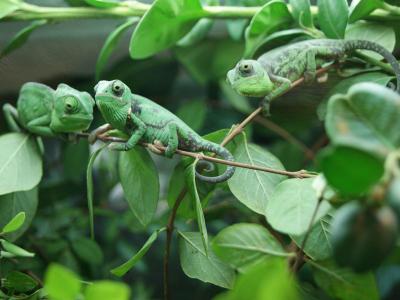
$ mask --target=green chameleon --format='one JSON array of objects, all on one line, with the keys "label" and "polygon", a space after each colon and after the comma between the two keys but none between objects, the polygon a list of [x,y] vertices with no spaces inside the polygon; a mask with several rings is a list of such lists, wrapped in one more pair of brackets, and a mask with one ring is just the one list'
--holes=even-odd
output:
[{"label": "green chameleon", "polygon": [[93,119],[93,107],[95,103],[92,97],[86,92],[81,92],[74,89],[65,84],[60,84],[55,90],[43,84],[31,82],[27,82],[22,86],[17,103],[17,109],[9,104],[4,104],[3,109],[6,120],[11,130],[19,132],[24,130],[40,136],[51,137],[65,137],[65,134],[71,134],[88,129]]},{"label": "green chameleon", "polygon": [[[194,131],[186,124],[171,112],[150,100],[146,98],[132,93],[128,86],[119,80],[101,81],[95,86],[95,97],[96,103],[101,113],[108,124],[100,127],[92,133],[88,140],[93,142],[99,134],[103,133],[111,128],[121,131],[128,135],[129,139],[124,143],[112,143],[108,146],[113,150],[126,151],[131,149],[139,142],[144,142],[152,144],[160,143],[166,147],[164,155],[171,158],[178,148],[184,150],[195,152],[202,151],[212,152],[217,154],[229,161],[233,161],[233,157],[227,149],[215,143],[205,140]],[[221,182],[228,179],[233,175],[235,168],[229,165],[225,172],[219,176],[211,177],[205,176],[196,172],[196,177],[204,181],[215,183]]]},{"label": "green chameleon", "polygon": [[295,43],[274,49],[265,53],[256,60],[242,60],[231,70],[227,73],[227,81],[237,93],[245,96],[256,97],[264,97],[262,104],[266,113],[268,113],[270,101],[284,93],[291,88],[291,84],[302,77],[304,77],[306,83],[314,80],[316,76],[316,69],[327,63],[335,61],[344,61],[348,55],[357,50],[365,49],[378,53],[383,56],[392,67],[396,76],[397,82],[397,92],[400,92],[400,67],[395,57],[387,50],[378,44],[372,42],[361,40],[314,39]]}]

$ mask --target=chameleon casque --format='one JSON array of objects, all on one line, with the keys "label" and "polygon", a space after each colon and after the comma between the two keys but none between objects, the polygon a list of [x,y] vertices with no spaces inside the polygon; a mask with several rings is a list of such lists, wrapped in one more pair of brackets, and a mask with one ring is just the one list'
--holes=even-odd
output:
[{"label": "chameleon casque", "polygon": [[378,44],[363,40],[345,40],[323,39],[316,39],[298,42],[271,50],[262,55],[256,60],[242,60],[231,70],[227,73],[227,81],[237,93],[245,96],[256,97],[264,97],[262,104],[266,113],[269,111],[269,101],[279,96],[291,88],[292,83],[304,76],[305,82],[310,82],[314,80],[316,76],[316,69],[327,63],[335,61],[344,61],[348,55],[357,50],[369,50],[380,54],[392,67],[396,76],[397,82],[397,92],[400,92],[400,67],[395,57],[387,50]]},{"label": "chameleon casque", "polygon": [[[167,147],[164,154],[167,157],[172,157],[177,149],[185,150],[195,152],[203,151],[216,153],[227,160],[233,161],[233,157],[227,149],[215,143],[205,140],[180,119],[165,108],[146,98],[132,93],[129,87],[119,80],[112,81],[100,81],[95,88],[96,93],[95,98],[96,103],[107,124],[94,131],[89,139],[93,141],[98,134],[112,128],[126,133],[129,137],[128,141],[124,143],[112,143],[108,146],[113,150],[126,151],[131,149],[139,142],[144,142],[153,144],[160,143]],[[212,177],[205,176],[196,172],[196,177],[207,182],[216,183],[224,181],[230,178],[236,169],[232,166],[228,166],[224,173],[218,176]]]},{"label": "chameleon casque", "polygon": [[17,109],[8,103],[3,106],[5,118],[11,130],[19,132],[24,130],[40,136],[51,137],[61,137],[88,129],[93,119],[93,108],[95,104],[94,99],[86,92],[81,92],[65,84],[59,84],[56,90],[39,83],[29,82],[22,85],[17,103]]}]

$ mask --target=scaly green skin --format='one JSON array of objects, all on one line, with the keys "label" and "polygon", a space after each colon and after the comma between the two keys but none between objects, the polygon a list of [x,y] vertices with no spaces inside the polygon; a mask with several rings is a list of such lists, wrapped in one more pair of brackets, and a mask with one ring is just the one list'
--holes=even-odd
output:
[{"label": "scaly green skin", "polygon": [[227,80],[234,90],[236,90],[241,95],[253,97],[264,97],[263,106],[268,111],[270,101],[284,93],[291,88],[291,84],[302,77],[304,77],[306,82],[314,81],[316,74],[316,70],[326,63],[345,60],[347,56],[356,50],[364,49],[373,51],[383,56],[393,69],[397,79],[397,92],[400,92],[400,67],[395,57],[383,47],[378,44],[372,42],[361,40],[344,40],[322,39],[314,39],[295,43],[272,50],[259,57],[257,60],[242,60],[231,70],[227,73]]},{"label": "scaly green skin", "polygon": [[[110,148],[115,150],[126,151],[130,150],[139,142],[144,142],[153,144],[160,143],[166,147],[165,156],[171,158],[178,148],[184,150],[195,152],[201,151],[212,152],[217,154],[228,160],[233,161],[233,157],[227,149],[215,143],[205,140],[194,131],[186,124],[171,112],[148,99],[138,95],[132,94],[130,89],[122,82],[118,80],[112,81],[100,81],[95,88],[96,94],[95,99],[98,107],[107,123],[114,129],[120,130],[129,136],[127,143],[111,143]],[[214,177],[209,177],[196,173],[196,177],[204,181],[215,183],[221,182],[228,179],[233,175],[235,168],[229,165],[225,172],[221,175]],[[110,126],[103,126],[92,133],[90,139],[94,140],[93,135],[97,135],[102,132],[110,128]]]},{"label": "scaly green skin", "polygon": [[11,130],[19,132],[23,129],[39,136],[52,137],[61,137],[65,135],[82,131],[88,129],[93,119],[93,107],[95,103],[93,99],[88,93],[78,91],[65,84],[61,84],[54,90],[43,84],[30,82],[22,85],[17,103],[17,109],[9,104],[4,104],[3,109],[6,120]]}]

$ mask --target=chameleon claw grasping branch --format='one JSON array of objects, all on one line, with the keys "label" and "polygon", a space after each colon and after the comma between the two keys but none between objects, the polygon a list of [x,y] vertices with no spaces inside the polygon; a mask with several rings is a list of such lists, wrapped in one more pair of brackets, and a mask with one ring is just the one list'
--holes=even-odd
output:
[{"label": "chameleon claw grasping branch", "polygon": [[323,39],[315,39],[295,43],[274,49],[265,53],[256,60],[242,60],[231,70],[227,73],[227,80],[234,90],[240,94],[245,96],[256,97],[264,97],[262,104],[265,113],[268,113],[270,101],[275,98],[281,95],[291,88],[292,83],[304,76],[306,82],[312,82],[316,77],[316,69],[327,63],[335,61],[342,61],[353,52],[357,50],[369,50],[377,53],[383,56],[393,69],[397,82],[397,87],[396,91],[400,93],[400,67],[395,57],[387,50],[379,44],[363,40],[345,40]]},{"label": "chameleon claw grasping branch", "polygon": [[[131,149],[140,142],[155,144],[160,143],[166,147],[164,155],[171,158],[178,149],[194,152],[200,152],[202,151],[215,153],[224,159],[230,161],[234,160],[232,154],[225,148],[215,143],[205,140],[180,119],[168,110],[146,98],[132,93],[128,86],[119,80],[112,81],[100,81],[95,88],[96,93],[95,100],[100,111],[106,121],[110,126],[104,125],[92,133],[88,140],[93,142],[97,136],[102,134],[111,127],[115,129],[123,132],[129,136],[128,141],[121,143],[112,143],[108,146],[113,150],[126,151]],[[196,177],[204,181],[215,183],[225,181],[233,175],[235,170],[235,166],[228,166],[224,173],[218,176],[212,177],[204,176],[196,171]]]}]

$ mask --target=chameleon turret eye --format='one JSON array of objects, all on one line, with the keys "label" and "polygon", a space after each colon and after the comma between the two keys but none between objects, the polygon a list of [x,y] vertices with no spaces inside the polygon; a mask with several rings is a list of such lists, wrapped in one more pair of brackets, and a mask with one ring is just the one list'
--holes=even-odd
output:
[{"label": "chameleon turret eye", "polygon": [[253,69],[252,65],[248,63],[244,63],[244,64],[239,65],[239,69],[240,73],[244,75],[248,75],[252,73]]},{"label": "chameleon turret eye", "polygon": [[124,86],[122,82],[118,80],[117,80],[113,82],[112,86],[112,90],[115,95],[120,96],[123,94],[124,90]]},{"label": "chameleon turret eye", "polygon": [[64,101],[65,105],[65,112],[68,113],[73,113],[77,111],[78,107],[78,102],[76,98],[72,96],[67,96]]}]

